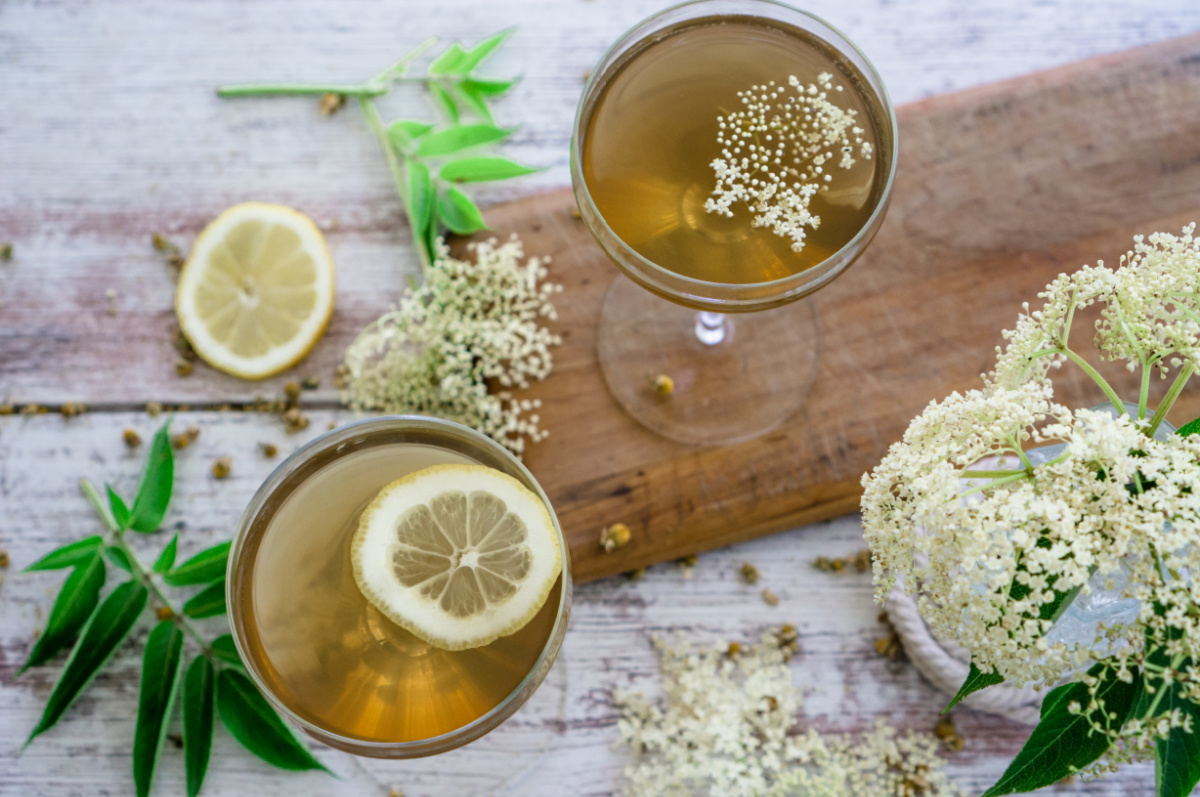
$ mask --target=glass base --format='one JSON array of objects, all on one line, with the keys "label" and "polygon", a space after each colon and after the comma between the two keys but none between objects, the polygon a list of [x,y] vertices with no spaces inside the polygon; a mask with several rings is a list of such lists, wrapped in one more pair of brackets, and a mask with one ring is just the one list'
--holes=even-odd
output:
[{"label": "glass base", "polygon": [[[620,276],[610,287],[602,309],[598,335],[599,360],[611,393],[621,406],[644,427],[668,439],[695,445],[721,445],[753,439],[779,426],[803,404],[815,378],[822,336],[815,304],[804,300],[767,311],[733,315],[707,314],[666,301]],[[665,376],[672,383],[668,393],[656,379]]]}]

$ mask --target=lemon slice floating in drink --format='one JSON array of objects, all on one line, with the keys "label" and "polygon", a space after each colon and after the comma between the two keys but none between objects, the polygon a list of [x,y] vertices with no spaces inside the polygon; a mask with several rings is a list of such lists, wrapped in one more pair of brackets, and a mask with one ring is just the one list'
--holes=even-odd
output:
[{"label": "lemon slice floating in drink", "polygon": [[544,502],[517,480],[492,468],[476,465],[439,465],[420,470],[386,486],[364,511],[353,539],[351,557],[356,582],[366,598],[391,620],[430,644],[450,651],[480,647],[519,630],[534,617],[545,602],[561,571],[561,553],[557,530]]},{"label": "lemon slice floating in drink", "polygon": [[263,203],[244,203],[230,207],[204,229],[198,237],[182,270],[176,295],[176,310],[180,327],[199,356],[215,368],[246,379],[261,379],[285,370],[307,355],[327,327],[334,305],[334,265],[322,235],[310,218],[285,206]]}]

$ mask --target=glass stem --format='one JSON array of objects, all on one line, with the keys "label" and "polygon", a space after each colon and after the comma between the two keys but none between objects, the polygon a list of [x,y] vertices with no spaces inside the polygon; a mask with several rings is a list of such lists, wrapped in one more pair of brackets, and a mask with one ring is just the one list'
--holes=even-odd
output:
[{"label": "glass stem", "polygon": [[706,311],[701,311],[696,314],[695,333],[698,340],[703,344],[709,346],[717,345],[732,336],[732,324],[728,319],[725,314]]}]

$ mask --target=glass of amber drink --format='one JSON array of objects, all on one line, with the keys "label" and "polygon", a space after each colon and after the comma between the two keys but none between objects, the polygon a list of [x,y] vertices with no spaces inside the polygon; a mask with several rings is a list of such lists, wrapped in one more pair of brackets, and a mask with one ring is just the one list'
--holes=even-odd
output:
[{"label": "glass of amber drink", "polygon": [[[231,550],[226,594],[234,639],[249,674],[266,697],[295,726],[328,745],[358,755],[382,758],[411,758],[452,750],[493,730],[525,703],[545,678],[558,653],[566,630],[572,590],[569,554],[549,502],[529,472],[506,449],[470,428],[434,418],[391,416],[351,423],[314,439],[285,460],[258,490],[244,513]],[[362,555],[390,574],[392,568],[444,606],[464,581],[485,587],[472,599],[502,606],[511,587],[484,571],[496,559],[510,565],[522,553],[521,544],[496,543],[497,535],[513,531],[512,507],[490,498],[482,521],[480,493],[457,483],[454,475],[463,470],[507,483],[537,506],[555,558],[545,578],[540,609],[533,603],[523,624],[484,644],[453,650],[425,640],[368,599],[358,580]],[[449,485],[428,501],[480,530],[457,533],[437,514],[447,533],[433,542],[431,553],[394,545],[382,555],[359,552],[359,533],[368,520],[381,522],[387,537],[430,515],[424,504],[379,521],[381,492],[429,472],[448,473]],[[447,635],[458,618],[447,619]],[[433,624],[435,638],[444,629]]]},{"label": "glass of amber drink", "polygon": [[737,442],[759,436],[789,418],[805,400],[816,373],[822,333],[813,303],[796,301],[828,284],[858,258],[881,226],[891,195],[896,165],[896,119],[882,80],[866,57],[837,30],[817,18],[772,0],[696,0],[666,9],[633,27],[610,48],[588,78],[578,107],[571,149],[572,182],[581,216],[599,245],[621,272],[605,299],[598,334],[599,358],[613,396],[640,423],[663,436],[686,443],[706,445]]}]

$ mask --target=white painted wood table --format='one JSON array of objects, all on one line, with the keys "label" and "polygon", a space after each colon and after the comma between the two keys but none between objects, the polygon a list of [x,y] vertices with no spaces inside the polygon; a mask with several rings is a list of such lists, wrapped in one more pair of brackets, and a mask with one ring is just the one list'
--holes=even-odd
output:
[{"label": "white painted wood table", "polygon": [[[480,0],[316,2],[21,2],[0,2],[0,240],[14,243],[15,257],[0,267],[0,403],[85,401],[87,415],[0,416],[0,544],[12,561],[0,589],[0,795],[128,794],[140,638],[126,645],[58,727],[22,751],[63,660],[15,678],[63,576],[18,572],[48,548],[97,532],[97,523],[76,485],[80,477],[112,481],[127,494],[135,488],[141,456],[127,453],[120,432],[131,425],[148,438],[157,422],[141,411],[148,400],[189,404],[177,422],[201,427],[199,441],[179,456],[177,494],[167,525],[180,529],[183,556],[227,537],[252,492],[273,466],[255,452],[258,440],[276,442],[283,454],[350,413],[338,409],[330,375],[350,337],[395,298],[416,264],[377,145],[353,110],[323,121],[305,100],[219,102],[211,90],[219,83],[264,79],[357,80],[372,74],[409,46],[431,34],[472,41],[510,24],[520,28],[493,68],[525,78],[499,112],[503,122],[522,126],[509,150],[518,159],[548,168],[537,176],[480,192],[484,204],[568,184],[567,143],[582,76],[616,35],[664,3],[633,0]],[[449,756],[405,763],[359,762],[323,748],[316,753],[344,779],[280,773],[241,751],[219,730],[205,795],[379,794],[469,795],[488,788],[490,768],[516,773],[499,792],[526,795],[604,795],[617,790],[624,753],[614,750],[613,686],[654,688],[657,668],[649,637],[684,629],[696,639],[753,638],[765,624],[795,623],[804,653],[793,662],[795,680],[811,690],[802,721],[827,731],[860,731],[882,716],[901,727],[930,730],[944,701],[909,665],[876,657],[873,643],[882,634],[867,575],[820,573],[810,566],[816,555],[845,555],[861,548],[858,519],[848,517],[703,556],[690,580],[675,565],[656,566],[638,583],[616,578],[579,587],[561,666],[529,708],[492,736]],[[338,310],[326,339],[296,372],[264,384],[247,384],[200,367],[189,378],[176,377],[170,340],[172,279],[148,240],[161,231],[186,246],[205,222],[229,204],[248,198],[284,202],[306,211],[326,227],[339,272]],[[848,0],[813,0],[807,6],[848,33],[873,58],[898,103],[1200,30],[1200,6],[1192,0]],[[970,794],[995,780],[1028,731],[1015,723],[961,709],[955,716],[967,745],[949,758],[952,775]],[[222,403],[278,394],[283,381],[312,373],[322,377],[322,389],[305,397],[314,422],[308,433],[288,437],[275,416],[215,412]],[[1142,766],[1099,783],[1062,787],[1072,793],[1142,795],[1152,789],[1152,770]],[[155,793],[182,792],[182,756],[166,752]],[[217,456],[233,456],[233,477],[220,483],[208,475]],[[763,571],[759,588],[742,585],[735,571],[746,560]],[[388,101],[396,116],[417,97],[403,94]],[[759,598],[764,584],[783,599],[772,609]]]}]

